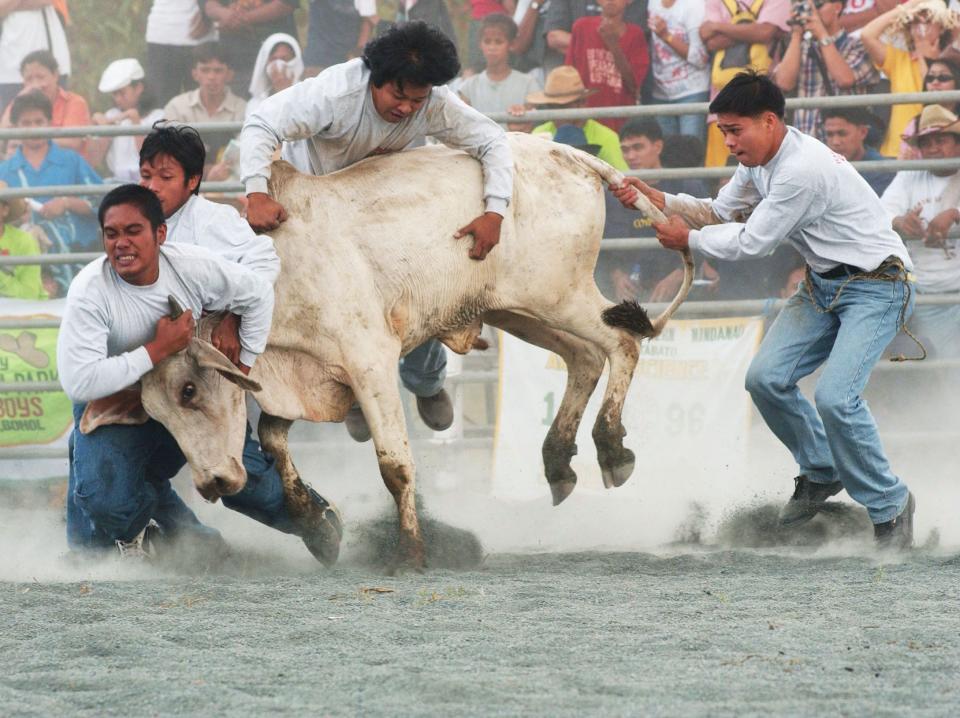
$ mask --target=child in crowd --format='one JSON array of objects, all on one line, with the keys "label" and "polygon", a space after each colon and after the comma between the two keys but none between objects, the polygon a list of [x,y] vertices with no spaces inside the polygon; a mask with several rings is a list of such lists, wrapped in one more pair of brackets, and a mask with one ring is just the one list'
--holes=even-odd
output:
[{"label": "child in crowd", "polygon": [[[77,93],[67,91],[60,86],[60,71],[58,63],[53,54],[45,49],[29,53],[20,63],[23,86],[20,96],[35,91],[42,93],[50,102],[52,109],[51,127],[65,127],[86,126],[91,124],[89,108],[85,99]],[[88,139],[80,137],[57,138],[56,143],[61,147],[77,151],[86,158]],[[6,109],[1,124],[5,127],[11,127],[10,115],[13,102]],[[20,142],[11,141],[8,145],[6,156],[11,156]]]},{"label": "child in crowd", "polygon": [[481,22],[480,37],[480,48],[487,67],[484,71],[467,78],[460,84],[459,93],[461,98],[476,109],[484,113],[505,112],[523,105],[527,96],[542,89],[538,82],[529,75],[512,69],[509,63],[509,48],[517,34],[517,26],[511,18],[502,14],[494,13],[485,16]]},{"label": "child in crowd", "polygon": [[[652,97],[659,103],[687,103],[706,102],[709,98],[710,71],[709,54],[700,38],[699,29],[704,20],[705,7],[703,0],[650,0],[648,7],[650,27],[653,45],[651,59],[653,78]],[[704,115],[664,116],[658,119],[665,135],[679,134],[697,137],[702,143],[705,139],[706,127]]]},{"label": "child in crowd", "polygon": [[[26,205],[23,199],[14,199],[0,200],[0,256],[35,256],[40,254],[39,244],[34,235],[16,226],[26,212]],[[48,298],[47,292],[43,288],[40,265],[21,265],[9,267],[0,265],[0,297],[34,300]],[[6,189],[8,184],[0,181],[0,190]]]},{"label": "child in crowd", "polygon": [[467,51],[468,57],[466,67],[469,72],[479,72],[484,65],[487,56],[482,49],[482,35],[485,27],[484,20],[491,15],[497,15],[512,16],[516,8],[516,0],[469,0],[471,18],[468,27],[468,46]]},{"label": "child in crowd", "polygon": [[[0,165],[0,179],[13,187],[38,187],[83,184],[101,184],[102,180],[79,154],[42,137],[24,139],[12,157]],[[80,196],[59,196],[45,199],[42,203],[30,199],[34,223],[42,228],[55,253],[85,252],[100,248],[99,231],[91,201]],[[52,109],[50,100],[42,92],[34,91],[17,97],[13,102],[10,115],[14,126],[21,129],[45,128],[51,126]],[[56,265],[50,269],[56,283],[50,287],[56,297],[64,295],[73,277],[83,265]]]},{"label": "child in crowd", "polygon": [[298,82],[304,74],[304,62],[299,44],[293,36],[283,33],[275,33],[266,39],[261,47],[256,60],[249,88],[250,96],[244,114],[249,117],[264,99]]},{"label": "child in crowd", "polygon": [[[625,21],[624,12],[629,0],[598,0],[602,15],[582,17],[573,24],[564,64],[576,67],[586,87],[596,92],[587,100],[587,107],[600,107],[630,105],[636,104],[649,66],[649,52],[643,29],[639,26]],[[599,121],[616,131],[625,123],[624,119],[607,118]]]},{"label": "child in crowd", "polygon": [[[92,118],[93,123],[99,125],[139,125],[150,126],[163,117],[162,109],[154,106],[150,95],[145,93],[144,69],[136,58],[125,58],[110,63],[102,74],[98,88],[100,92],[111,95],[115,106],[102,113],[95,113]],[[100,137],[93,139],[90,146],[91,165],[98,166],[104,160],[112,178],[125,183],[139,181],[139,151],[144,136],[119,136],[114,138]]]},{"label": "child in crowd", "polygon": [[[564,64],[548,74],[544,91],[533,93],[526,98],[526,103],[540,109],[576,109],[586,107],[588,100],[594,91],[585,87],[581,77],[575,68]],[[537,126],[532,130],[533,134],[545,134],[552,140],[564,125],[571,125],[582,128],[587,144],[599,147],[595,155],[617,169],[626,170],[627,166],[622,154],[617,133],[594,119],[559,122],[550,121]]]},{"label": "child in crowd", "polygon": [[[192,76],[198,87],[194,90],[176,96],[169,101],[164,109],[165,120],[189,124],[208,122],[244,121],[246,102],[233,93],[230,84],[234,77],[234,68],[230,63],[229,56],[221,43],[206,43],[195,48]],[[218,153],[227,146],[234,133],[228,132],[204,133],[208,161],[219,161]]]}]

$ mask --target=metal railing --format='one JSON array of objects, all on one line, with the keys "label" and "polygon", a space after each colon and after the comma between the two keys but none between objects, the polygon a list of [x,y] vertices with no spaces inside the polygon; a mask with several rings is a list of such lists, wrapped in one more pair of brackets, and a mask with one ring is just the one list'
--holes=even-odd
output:
[{"label": "metal railing", "polygon": [[[709,102],[684,104],[656,104],[567,109],[531,110],[519,115],[503,112],[485,114],[497,122],[539,123],[557,120],[609,119],[709,114]],[[821,109],[842,107],[887,106],[905,104],[960,103],[960,90],[931,92],[868,94],[797,98],[786,99],[786,109]],[[94,125],[90,126],[50,128],[12,128],[0,129],[0,141],[15,139],[48,138],[140,136],[147,134],[151,128],[143,125],[105,126]],[[243,121],[198,123],[192,126],[202,133],[238,133],[243,125]]]},{"label": "metal railing", "polygon": [[[518,116],[505,113],[489,113],[491,118],[499,122],[543,122],[555,120],[570,120],[670,116],[708,113],[708,103],[674,104],[552,110],[534,110]],[[960,102],[960,91],[856,95],[787,99],[787,109],[871,106]],[[126,126],[95,126],[62,128],[0,129],[0,141],[14,139],[76,137],[110,137],[143,135],[151,131],[149,126],[130,125]],[[779,311],[787,300],[689,301],[682,305],[675,316],[704,316],[763,315]],[[105,194],[117,184],[67,185],[43,187],[10,188],[0,191],[0,199],[46,196],[95,196]],[[945,160],[886,160],[851,163],[860,172],[881,172],[960,169],[960,158]],[[628,171],[624,174],[647,180],[672,179],[716,179],[732,176],[735,167],[698,167]],[[86,263],[103,255],[99,252],[53,255],[0,257],[0,266],[74,264]],[[601,250],[644,250],[660,246],[654,238],[616,238],[604,240]],[[60,319],[1,319],[0,329],[58,328]],[[37,391],[60,391],[59,382],[15,382],[0,384],[0,392]],[[907,369],[960,368],[960,361],[882,364],[877,367]],[[241,131],[242,122],[215,122],[192,125],[201,133]],[[959,295],[919,295],[916,301],[918,306],[960,304]],[[202,186],[207,193],[242,193],[242,184],[233,182],[207,182]],[[467,372],[457,380],[464,383],[496,381],[496,372]],[[27,449],[23,456],[37,458],[61,458],[64,454],[62,449]],[[667,305],[654,304],[647,307],[652,312],[660,311]],[[0,450],[0,458],[15,458],[9,450]]]},{"label": "metal railing", "polygon": [[[960,170],[960,158],[932,160],[901,160],[893,159],[851,162],[851,165],[860,172],[933,171]],[[26,198],[46,196],[103,196],[120,184],[106,183],[97,185],[53,185],[44,187],[10,188],[0,190],[0,199]],[[718,179],[733,176],[736,167],[667,168],[652,170],[624,170],[623,175],[638,177],[644,181],[670,179]],[[214,193],[239,195],[245,191],[243,185],[238,182],[204,182],[202,186],[204,194]]]}]

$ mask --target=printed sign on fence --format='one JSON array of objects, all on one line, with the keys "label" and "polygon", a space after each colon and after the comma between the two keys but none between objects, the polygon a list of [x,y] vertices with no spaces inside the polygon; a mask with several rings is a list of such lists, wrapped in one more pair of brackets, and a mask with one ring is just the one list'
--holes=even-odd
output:
[{"label": "printed sign on fence", "polygon": [[[660,338],[642,343],[638,365],[625,403],[623,423],[628,433],[623,444],[637,453],[636,477],[617,490],[628,495],[650,481],[697,485],[722,469],[725,474],[733,473],[745,462],[751,403],[743,387],[745,374],[762,335],[762,318],[672,320]],[[541,445],[563,397],[567,375],[563,360],[551,353],[501,332],[500,357],[500,387],[492,483],[495,496],[524,501],[550,495],[543,471]],[[604,490],[591,433],[606,384],[606,372],[590,399],[577,438],[578,453],[570,463],[578,476],[577,491]]]},{"label": "printed sign on fence", "polygon": [[[39,446],[65,446],[73,420],[71,402],[62,391],[31,391],[0,392],[0,448]],[[0,383],[37,382],[57,381],[56,348],[58,328],[11,328],[0,330]],[[0,319],[59,319],[64,307],[64,300],[34,301],[3,299],[0,303]],[[32,478],[62,472],[63,461],[20,462],[0,460],[0,478]]]}]

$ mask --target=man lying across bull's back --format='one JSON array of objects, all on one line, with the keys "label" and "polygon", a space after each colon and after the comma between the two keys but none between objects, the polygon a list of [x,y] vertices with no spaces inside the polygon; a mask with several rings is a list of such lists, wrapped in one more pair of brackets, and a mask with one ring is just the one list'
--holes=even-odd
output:
[{"label": "man lying across bull's back", "polygon": [[[474,235],[470,256],[481,261],[499,241],[501,222],[513,192],[513,160],[504,130],[497,124],[463,102],[446,85],[461,70],[455,46],[442,32],[422,22],[408,22],[396,26],[366,45],[362,57],[328,68],[318,75],[267,98],[247,120],[241,134],[241,175],[248,197],[248,222],[257,230],[272,230],[286,219],[286,210],[266,193],[271,161],[280,144],[284,143],[282,156],[303,172],[321,176],[349,166],[372,155],[400,151],[429,135],[480,160],[484,177],[484,212],[456,233],[458,237]],[[412,350],[401,362],[400,375],[405,387],[417,396],[418,411],[426,424],[435,431],[448,428],[453,422],[452,404],[443,387],[447,355],[435,338]],[[347,415],[347,427],[354,439],[365,442],[371,436],[358,406]]]}]

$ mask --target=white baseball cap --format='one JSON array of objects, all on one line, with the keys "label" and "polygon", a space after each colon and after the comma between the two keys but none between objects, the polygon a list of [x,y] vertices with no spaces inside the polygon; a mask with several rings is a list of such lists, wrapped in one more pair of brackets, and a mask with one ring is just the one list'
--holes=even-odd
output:
[{"label": "white baseball cap", "polygon": [[134,82],[144,78],[145,74],[140,62],[134,58],[125,58],[111,62],[103,72],[98,87],[99,91],[103,93],[112,93]]}]

